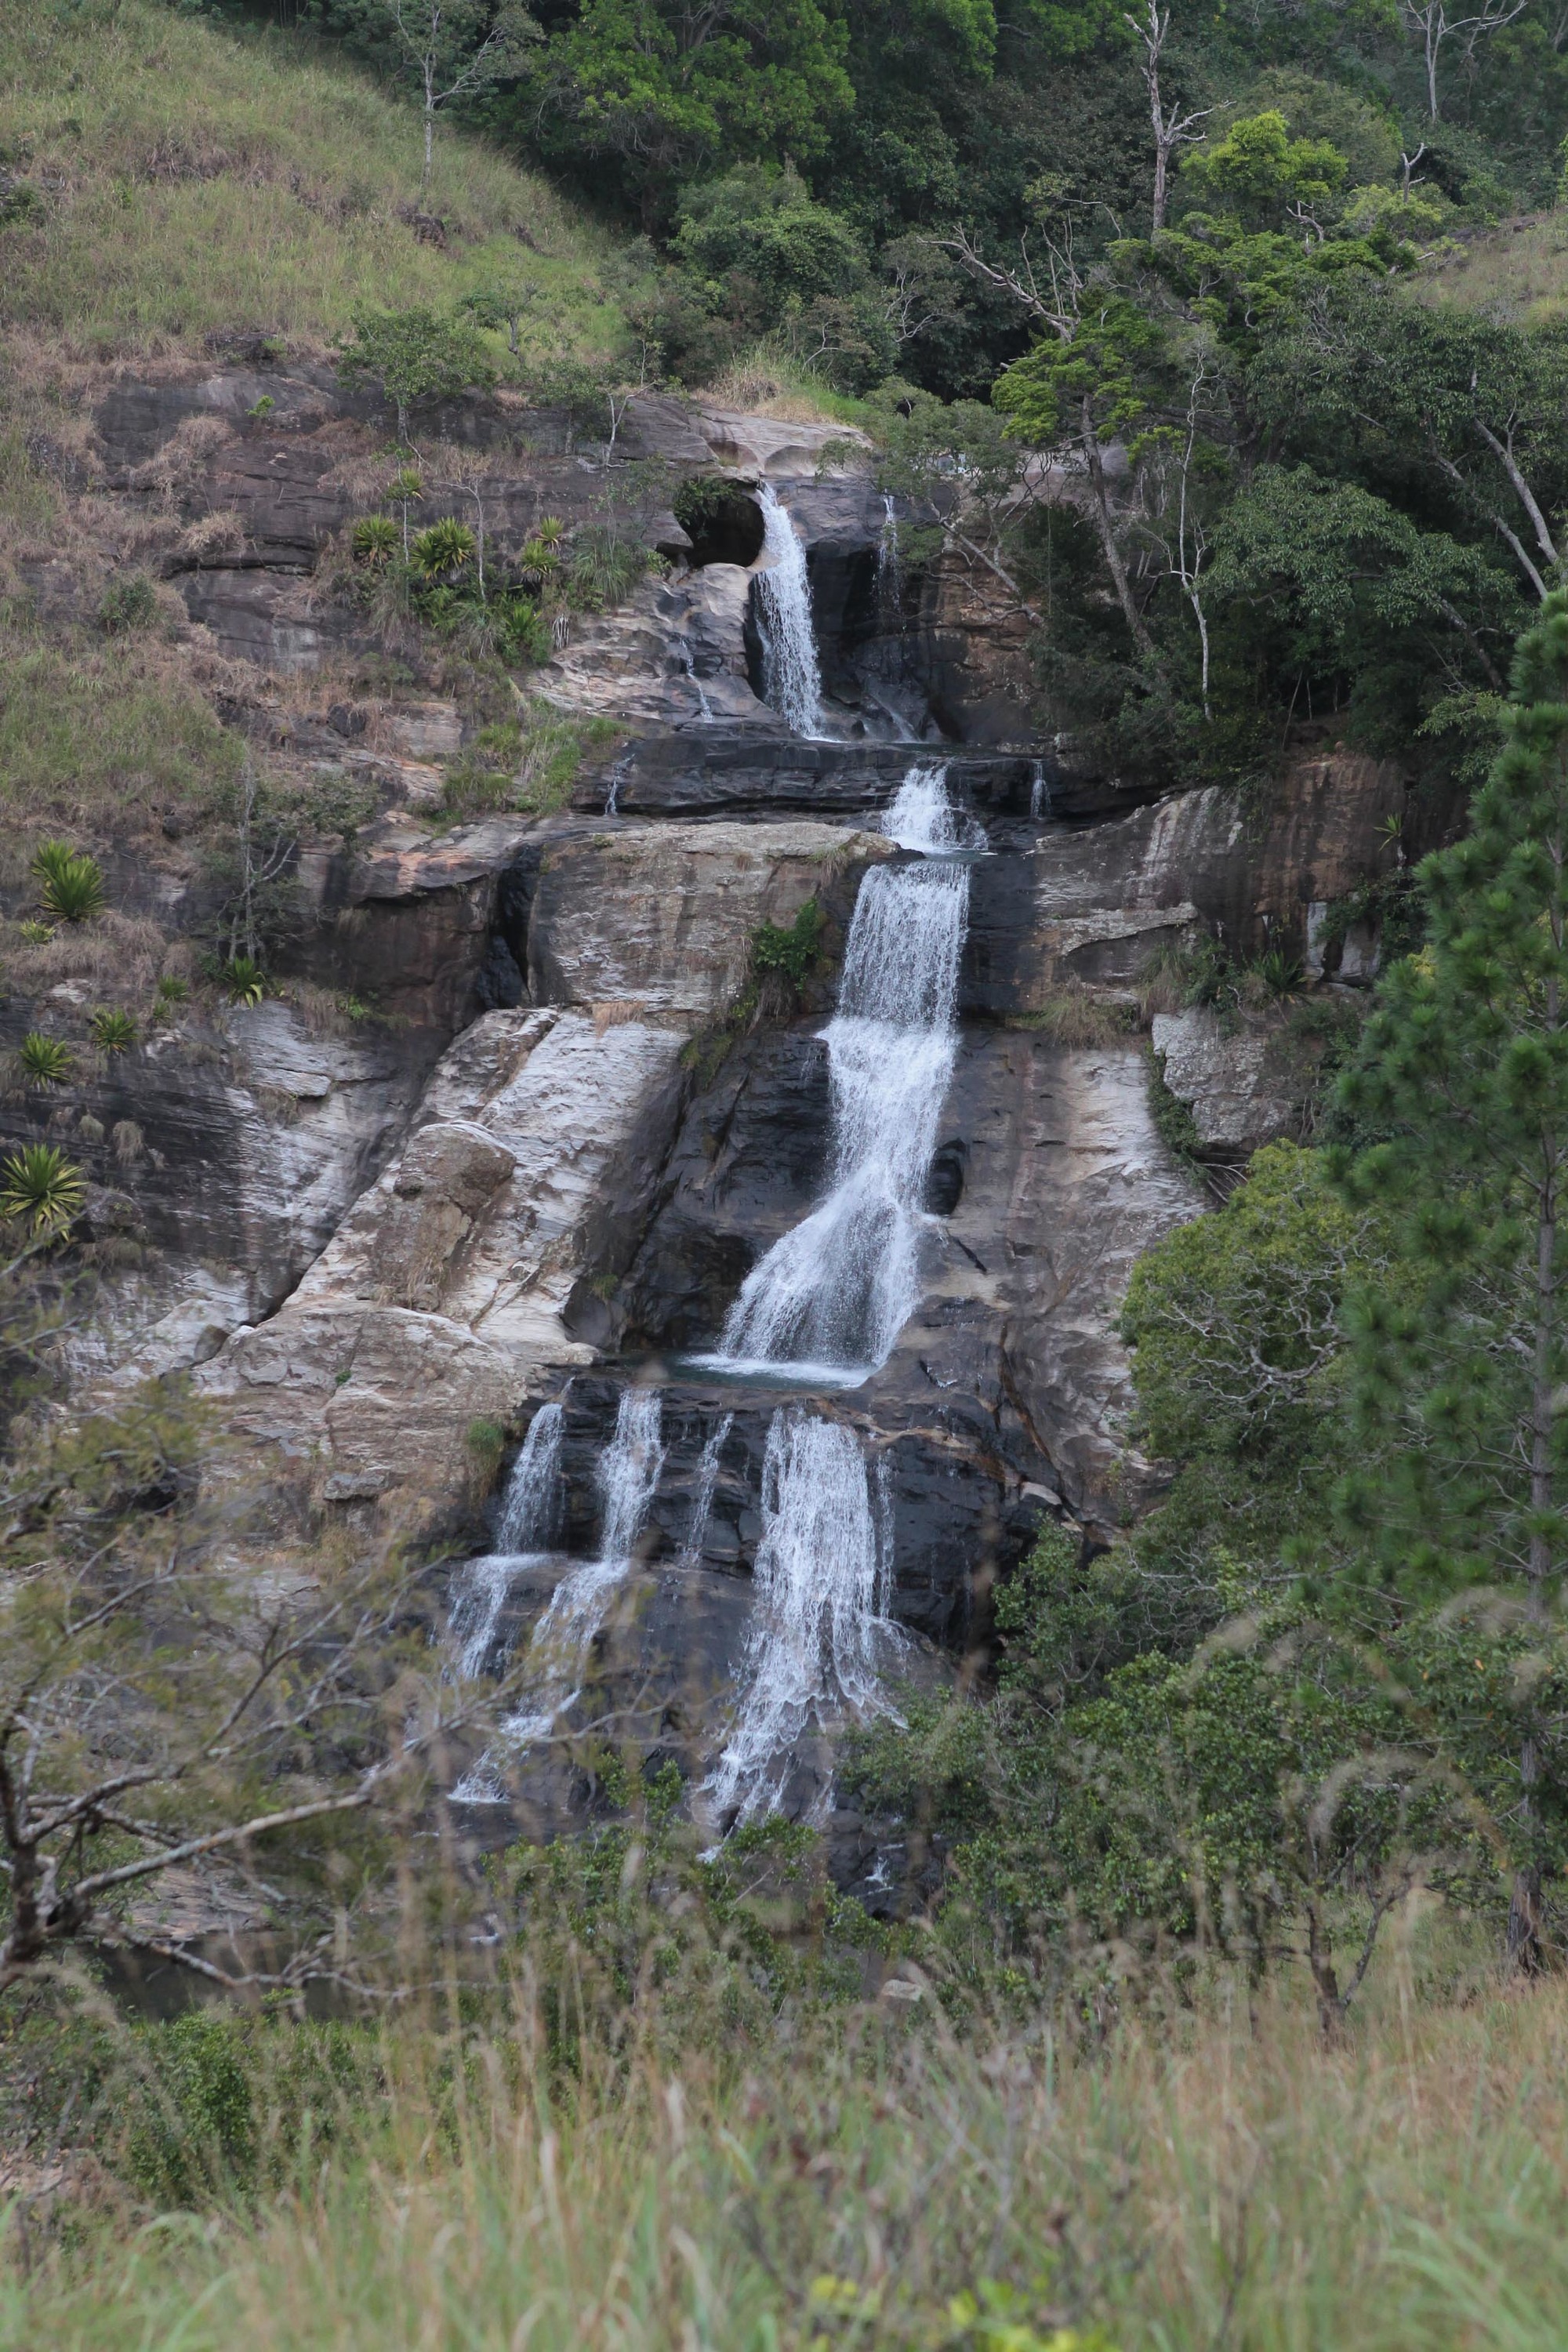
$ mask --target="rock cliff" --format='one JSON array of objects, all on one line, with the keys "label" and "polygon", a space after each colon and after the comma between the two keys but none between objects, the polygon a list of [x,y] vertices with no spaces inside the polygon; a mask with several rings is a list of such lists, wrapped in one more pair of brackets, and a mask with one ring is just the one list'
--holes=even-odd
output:
[{"label": "rock cliff", "polygon": [[[813,1390],[813,1411],[853,1436],[875,1499],[892,1619],[950,1656],[984,1639],[987,1592],[1052,1513],[1102,1541],[1160,1483],[1135,1448],[1118,1307],[1138,1253],[1212,1201],[1202,1170],[1302,1126],[1314,1066],[1285,987],[1269,1003],[1159,1009],[1152,976],[1205,935],[1241,961],[1272,951],[1329,999],[1376,966],[1368,885],[1389,872],[1389,818],[1424,846],[1399,772],[1341,750],[1302,751],[1266,793],[1216,787],[1159,799],[1036,745],[1017,622],[947,568],[879,595],[891,519],[860,460],[821,464],[832,428],[634,403],[617,457],[574,446],[568,421],[472,401],[437,420],[445,453],[421,520],[482,506],[492,544],[514,553],[547,513],[573,528],[601,509],[619,457],[662,468],[634,524],[664,562],[620,606],[576,622],[531,683],[563,711],[612,718],[621,732],[554,807],[450,822],[442,796],[476,730],[423,646],[416,690],[343,685],[366,646],[366,614],[333,590],[330,550],[366,499],[378,417],[323,372],[225,368],[199,380],[117,383],[96,407],[96,493],[162,518],[164,565],[253,755],[369,793],[355,825],[300,834],[289,865],[299,918],[276,962],[286,993],[247,1009],[196,989],[132,1053],[95,1055],[85,1044],[102,951],[62,936],[4,1010],[9,1042],[45,1017],[82,1042],[71,1084],[0,1109],[9,1137],[49,1133],[97,1155],[97,1218],[127,1244],[101,1264],[98,1316],[77,1357],[94,1380],[195,1368],[202,1395],[323,1514],[399,1525],[457,1554],[486,1541],[482,1470],[558,1402],[564,1550],[519,1581],[507,1604],[521,1627],[605,1538],[605,1464],[628,1382],[662,1393],[661,1452],[638,1519],[637,1568],[601,1639],[670,1685],[682,1654],[704,1696],[680,1717],[695,1757],[752,1643],[751,1576],[768,1534],[770,1434],[803,1379],[706,1366],[746,1275],[819,1199],[834,1157],[827,1022],[865,877],[909,864],[883,821],[906,771],[940,769],[972,857],[952,1064],[918,1224],[918,1302],[887,1358],[853,1382]],[[793,734],[772,704],[757,604],[765,484],[804,545],[825,699],[818,730]],[[140,856],[104,842],[123,924],[199,939],[210,896],[200,861],[178,847]],[[689,478],[730,483],[729,520],[695,542],[666,503]],[[1153,1071],[1191,1116],[1197,1148],[1173,1158],[1155,1113]],[[758,964],[759,940],[804,939],[794,964]]]}]

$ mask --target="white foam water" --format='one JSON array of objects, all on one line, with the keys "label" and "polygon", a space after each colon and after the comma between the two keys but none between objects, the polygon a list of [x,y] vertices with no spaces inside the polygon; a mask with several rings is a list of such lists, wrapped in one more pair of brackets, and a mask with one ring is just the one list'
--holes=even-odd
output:
[{"label": "white foam water", "polygon": [[451,1669],[458,1680],[480,1675],[490,1657],[502,1610],[520,1571],[547,1551],[558,1533],[563,1499],[559,1474],[563,1413],[560,1402],[552,1401],[542,1405],[532,1419],[510,1475],[497,1523],[495,1551],[467,1562],[455,1583],[447,1628],[458,1649]]},{"label": "white foam water", "polygon": [[[838,1007],[826,1031],[830,1091],[829,1185],[822,1202],[752,1268],[729,1314],[711,1363],[730,1370],[814,1367],[830,1382],[856,1381],[885,1361],[917,1300],[921,1201],[956,1052],[956,996],[969,895],[969,868],[953,859],[869,872],[861,885],[848,937]],[[932,846],[953,846],[942,772],[910,772],[910,828]]]},{"label": "white foam water", "polygon": [[810,736],[820,723],[821,681],[812,616],[805,553],[787,510],[780,505],[770,483],[760,482],[757,494],[763,519],[766,568],[756,574],[756,608],[763,657],[764,697],[797,735]]},{"label": "white foam water", "polygon": [[763,1533],[755,1559],[753,1612],[743,1664],[744,1693],[731,1735],[706,1785],[718,1809],[742,1822],[778,1808],[795,1746],[814,1722],[826,1727],[841,1716],[892,1712],[878,1684],[877,1647],[898,1634],[887,1618],[888,1547],[879,1541],[862,1447],[854,1431],[795,1406],[774,1414],[767,1440],[762,1494]]},{"label": "white foam water", "polygon": [[1049,785],[1047,780],[1044,761],[1037,760],[1034,763],[1030,799],[1029,814],[1032,820],[1051,814]]},{"label": "white foam water", "polygon": [[986,839],[983,829],[963,811],[952,808],[947,788],[947,766],[925,767],[912,764],[882,816],[879,829],[900,846],[932,856],[983,848]]},{"label": "white foam water", "polygon": [[[661,1440],[661,1396],[658,1390],[628,1387],[620,1397],[615,1433],[601,1454],[595,1473],[604,1509],[598,1557],[568,1571],[534,1627],[529,1648],[528,1704],[502,1721],[500,1736],[512,1752],[546,1735],[580,1695],[582,1670],[615,1592],[632,1568],[635,1544],[666,1459]],[[482,1758],[452,1792],[458,1802],[489,1803],[504,1801],[493,1751]]]},{"label": "white foam water", "polygon": [[695,1568],[700,1564],[703,1540],[718,1480],[721,1451],[732,1426],[734,1414],[727,1412],[708,1437],[700,1460],[697,1487],[690,1523],[678,1562],[682,1568]]}]

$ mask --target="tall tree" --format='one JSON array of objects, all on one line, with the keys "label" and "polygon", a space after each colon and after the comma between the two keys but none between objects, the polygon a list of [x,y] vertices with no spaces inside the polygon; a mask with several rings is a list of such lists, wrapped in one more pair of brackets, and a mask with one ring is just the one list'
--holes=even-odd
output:
[{"label": "tall tree", "polygon": [[[1343,1095],[1346,1108],[1390,1134],[1339,1170],[1352,1195],[1397,1205],[1404,1222],[1405,1277],[1363,1295],[1354,1311],[1357,1411],[1390,1465],[1376,1480],[1352,1478],[1341,1496],[1346,1518],[1380,1549],[1395,1578],[1413,1586],[1486,1580],[1510,1590],[1524,1618],[1544,1622],[1568,1561],[1563,1479],[1568,1465],[1568,1347],[1563,1315],[1564,1183],[1568,1183],[1568,593],[1554,591],[1517,649],[1503,749],[1474,804],[1469,836],[1428,858],[1419,872],[1431,921],[1428,948],[1393,968]],[[1528,1964],[1540,1949],[1540,1874],[1532,1841],[1541,1748],[1527,1687],[1521,1697],[1519,1819],[1522,1856],[1510,1916],[1510,1948]]]}]

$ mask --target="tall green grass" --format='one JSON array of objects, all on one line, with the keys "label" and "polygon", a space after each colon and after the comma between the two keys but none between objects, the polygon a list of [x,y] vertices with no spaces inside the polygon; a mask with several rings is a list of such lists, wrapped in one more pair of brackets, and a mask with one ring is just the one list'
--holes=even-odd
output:
[{"label": "tall green grass", "polygon": [[25,0],[0,9],[0,161],[42,200],[29,219],[0,228],[0,327],[56,338],[80,359],[147,350],[244,327],[321,341],[342,332],[354,305],[447,301],[497,270],[524,264],[542,286],[550,320],[584,350],[613,348],[619,317],[594,278],[610,246],[567,213],[545,184],[449,127],[439,138],[428,209],[447,222],[447,247],[425,242],[399,215],[419,190],[420,131],[412,109],[327,54],[317,58],[294,36],[213,26],[148,0]]},{"label": "tall green grass", "polygon": [[142,2090],[118,2102],[119,2146],[56,2214],[14,2210],[0,2266],[0,2345],[87,2352],[463,2352],[521,2346],[546,2352],[984,2346],[1028,2352],[1058,2341],[1157,2352],[1559,2352],[1568,2299],[1568,2244],[1560,2222],[1568,2162],[1568,1985],[1430,1982],[1418,1933],[1394,1937],[1367,2009],[1339,2044],[1325,2047],[1306,1998],[1217,1978],[1180,2003],[1096,2015],[1082,2003],[951,2026],[926,1985],[917,1998],[681,2007],[649,1969],[625,1995],[616,2032],[566,2030],[594,2011],[593,1972],[513,1983],[487,2000],[433,1993],[412,2013],[374,2027],[193,2022],[134,2035]]}]

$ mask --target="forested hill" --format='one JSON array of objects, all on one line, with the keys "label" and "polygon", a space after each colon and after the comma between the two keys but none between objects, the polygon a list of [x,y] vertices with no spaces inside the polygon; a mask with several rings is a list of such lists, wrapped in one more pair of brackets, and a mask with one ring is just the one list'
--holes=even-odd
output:
[{"label": "forested hill", "polygon": [[[1166,782],[1267,773],[1292,729],[1318,727],[1473,782],[1515,634],[1546,589],[1567,482],[1563,438],[1564,241],[1552,213],[1568,119],[1568,44],[1547,0],[1490,0],[1459,27],[1414,0],[1127,14],[1112,0],[998,10],[985,0],[905,7],[780,0],[750,9],[650,0],[546,0],[534,11],[478,0],[437,12],[379,0],[205,0],[203,14],[283,52],[359,61],[429,117],[437,193],[421,192],[434,236],[473,237],[472,210],[442,182],[443,142],[460,122],[540,174],[613,242],[594,362],[638,380],[777,389],[781,377],[877,428],[894,487],[917,493],[960,468],[998,498],[986,550],[1037,625],[1042,716]],[[507,278],[489,311],[541,393],[560,392],[562,322],[552,272],[513,259],[468,275]],[[1016,502],[1013,478],[1020,442],[1089,481],[1089,495]],[[54,121],[35,155],[46,165],[68,131]],[[188,145],[198,148],[202,98],[193,92]]]}]

